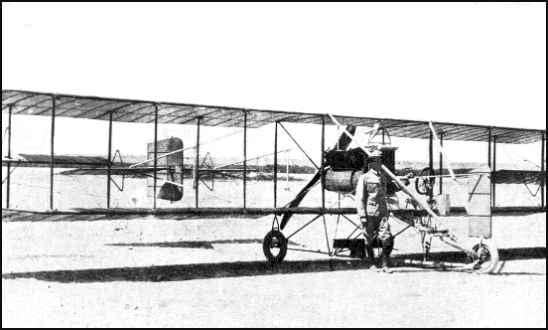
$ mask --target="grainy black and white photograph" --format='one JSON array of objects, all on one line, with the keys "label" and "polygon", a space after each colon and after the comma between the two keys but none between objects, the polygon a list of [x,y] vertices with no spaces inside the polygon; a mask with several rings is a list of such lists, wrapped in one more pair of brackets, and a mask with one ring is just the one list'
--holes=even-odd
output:
[{"label": "grainy black and white photograph", "polygon": [[2,2],[2,327],[71,328],[75,327],[248,328],[262,327],[455,328],[546,328],[546,3],[26,3]]}]

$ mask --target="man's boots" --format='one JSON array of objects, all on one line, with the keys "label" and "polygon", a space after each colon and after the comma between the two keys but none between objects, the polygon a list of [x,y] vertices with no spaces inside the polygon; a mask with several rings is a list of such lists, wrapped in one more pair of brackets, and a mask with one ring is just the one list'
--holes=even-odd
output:
[{"label": "man's boots", "polygon": [[382,265],[381,266],[383,271],[386,272],[391,273],[390,266],[389,257],[393,249],[393,238],[388,238],[390,239],[383,240],[382,245],[381,261]]},{"label": "man's boots", "polygon": [[366,250],[367,258],[369,261],[371,265],[370,268],[374,269],[377,268],[375,262],[374,249],[370,245],[366,245]]}]

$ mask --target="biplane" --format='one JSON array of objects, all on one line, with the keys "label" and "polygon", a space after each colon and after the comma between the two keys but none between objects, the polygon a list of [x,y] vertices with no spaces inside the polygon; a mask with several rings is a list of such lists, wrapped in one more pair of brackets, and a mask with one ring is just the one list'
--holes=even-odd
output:
[{"label": "biplane", "polygon": [[[8,116],[7,134],[7,155],[1,160],[7,174],[2,183],[6,190],[5,202],[2,213],[11,216],[37,211],[10,209],[11,174],[15,167],[49,167],[49,210],[37,213],[48,215],[72,216],[91,215],[121,216],[130,215],[153,215],[166,217],[203,216],[272,216],[272,226],[263,240],[263,251],[268,262],[275,264],[283,261],[296,235],[317,221],[323,221],[327,251],[316,251],[337,257],[360,257],[361,244],[359,224],[350,217],[357,212],[354,207],[341,206],[340,200],[352,199],[357,179],[361,174],[370,152],[375,148],[383,150],[382,172],[389,178],[390,218],[405,224],[404,231],[412,227],[418,231],[426,260],[433,237],[464,253],[469,261],[462,269],[489,274],[497,269],[498,253],[491,239],[493,214],[545,213],[545,149],[546,131],[542,130],[396,119],[348,116],[329,114],[262,110],[217,106],[58,94],[13,90],[2,90],[2,112]],[[100,120],[108,122],[108,156],[104,158],[59,156],[55,152],[55,132],[57,117]],[[55,209],[54,170],[60,167],[70,170],[64,174],[106,176],[106,208],[82,208],[70,210]],[[249,166],[248,147],[248,130],[268,127],[273,128],[272,165],[262,179],[272,181],[273,207],[249,207],[247,181],[256,169]],[[279,148],[278,139],[282,130],[313,166],[314,173],[293,198],[282,206],[278,197],[279,168],[278,163]],[[243,133],[242,148],[243,161],[219,167],[205,167],[200,154],[201,139],[200,128],[204,126],[241,128]],[[50,155],[12,155],[12,116],[46,116],[50,118]],[[139,162],[124,162],[112,148],[113,122],[144,123],[154,126],[154,141],[147,145],[147,160]],[[111,208],[111,186],[116,175],[130,175],[150,178],[153,203],[150,209]],[[238,177],[243,181],[241,195],[243,207],[204,207],[200,205],[200,179],[213,175]],[[538,170],[497,170],[497,146],[504,144],[531,144],[540,142],[541,155]],[[482,168],[453,169],[444,145],[445,141],[486,142],[486,166]],[[391,137],[428,140],[428,166],[424,168],[397,169],[397,149]],[[497,186],[502,184],[523,184],[538,187],[539,202],[537,206],[497,206]],[[316,124],[321,130],[319,137],[321,158],[318,164],[283,124]],[[196,133],[193,162],[185,162],[183,140],[176,138],[158,139],[158,127],[163,124],[193,125]],[[465,215],[469,222],[469,236],[475,238],[471,247],[465,247],[454,234],[440,226],[441,217]],[[444,182],[452,181],[466,198],[463,206],[452,206],[444,191]],[[193,205],[177,207],[185,182],[185,176],[192,178]],[[318,189],[321,195],[319,206],[300,206],[312,189]],[[288,225],[296,215],[312,217],[294,231],[288,234]],[[327,149],[326,127],[337,128],[338,139]],[[335,217],[337,222],[336,236],[330,239],[326,225],[328,217]],[[339,237],[338,225],[341,220],[351,225],[351,232]],[[326,194],[335,194],[340,202],[335,207],[326,205]],[[176,207],[162,208],[157,205],[158,198],[174,201]],[[435,148],[439,153],[439,168],[435,168]],[[367,134],[357,134],[358,128]],[[460,183],[462,179],[469,180],[467,184]]]}]

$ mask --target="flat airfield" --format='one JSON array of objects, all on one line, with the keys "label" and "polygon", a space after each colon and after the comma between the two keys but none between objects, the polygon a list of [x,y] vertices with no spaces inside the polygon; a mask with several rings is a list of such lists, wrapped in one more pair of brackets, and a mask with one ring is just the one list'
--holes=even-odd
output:
[{"label": "flat airfield", "polygon": [[[378,327],[382,326],[415,327],[546,327],[546,217],[545,213],[536,215],[498,217],[494,219],[494,236],[504,262],[499,275],[481,275],[408,266],[395,268],[393,274],[383,274],[369,270],[364,262],[290,250],[285,263],[277,268],[266,266],[260,242],[270,227],[270,218],[252,219],[203,219],[176,221],[153,219],[77,222],[2,223],[2,327],[40,326],[123,327],[227,327],[231,326],[268,327],[308,326],[319,327]],[[411,230],[397,237],[395,259],[415,258],[420,251],[417,235]],[[313,248],[325,248],[322,225],[316,224],[294,240]],[[461,237],[466,238],[467,222],[465,218],[448,218],[445,224]],[[434,241],[433,258],[458,258],[450,249]],[[329,220],[329,233],[333,234],[333,220]],[[295,219],[295,227],[307,220]],[[394,223],[394,231],[400,228]]]}]

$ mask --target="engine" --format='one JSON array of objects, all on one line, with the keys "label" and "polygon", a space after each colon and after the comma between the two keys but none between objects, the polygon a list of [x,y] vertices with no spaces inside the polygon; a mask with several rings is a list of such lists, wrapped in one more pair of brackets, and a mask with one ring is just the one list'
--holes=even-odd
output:
[{"label": "engine", "polygon": [[[368,155],[360,148],[345,150],[331,150],[325,153],[325,165],[330,168],[324,173],[325,190],[342,193],[354,193],[359,177],[367,170],[367,165]],[[398,148],[390,147],[382,147],[381,150],[383,154],[382,159],[382,163],[393,172],[395,172],[395,153]],[[387,189],[387,193],[392,196],[398,189],[395,183],[389,182]]]}]

